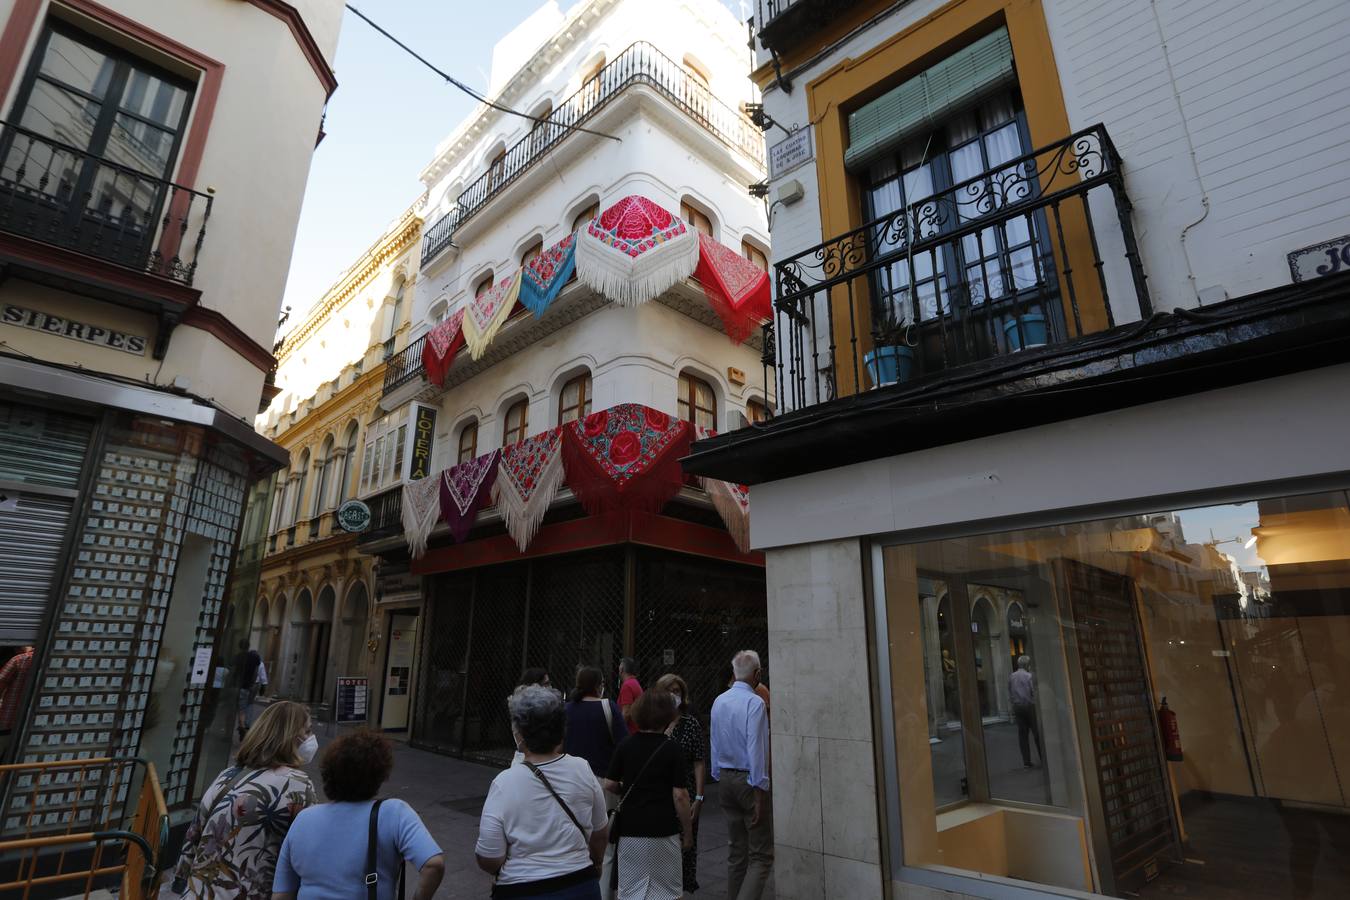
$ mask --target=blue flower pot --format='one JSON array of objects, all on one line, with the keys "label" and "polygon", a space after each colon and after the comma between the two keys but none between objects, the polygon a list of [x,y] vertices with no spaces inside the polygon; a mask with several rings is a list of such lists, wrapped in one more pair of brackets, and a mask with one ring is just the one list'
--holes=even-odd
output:
[{"label": "blue flower pot", "polygon": [[881,346],[864,355],[864,361],[869,378],[874,388],[908,380],[912,373],[914,357],[913,349],[906,346]]},{"label": "blue flower pot", "polygon": [[[1026,348],[1042,347],[1048,344],[1048,329],[1045,317],[1040,313],[1027,313],[1019,317],[1009,318],[1003,325],[1010,353]],[[1018,325],[1020,320],[1020,332]]]}]

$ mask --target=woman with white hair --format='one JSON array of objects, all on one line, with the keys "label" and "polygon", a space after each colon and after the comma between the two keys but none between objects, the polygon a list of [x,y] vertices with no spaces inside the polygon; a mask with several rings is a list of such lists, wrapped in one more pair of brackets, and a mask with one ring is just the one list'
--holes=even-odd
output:
[{"label": "woman with white hair", "polygon": [[538,684],[517,687],[508,700],[512,732],[524,761],[501,772],[492,783],[481,816],[476,855],[479,866],[496,877],[492,898],[531,898],[535,900],[599,900],[598,871],[608,839],[607,816],[603,792],[587,761],[562,753],[565,725],[564,699],[558,691]]}]

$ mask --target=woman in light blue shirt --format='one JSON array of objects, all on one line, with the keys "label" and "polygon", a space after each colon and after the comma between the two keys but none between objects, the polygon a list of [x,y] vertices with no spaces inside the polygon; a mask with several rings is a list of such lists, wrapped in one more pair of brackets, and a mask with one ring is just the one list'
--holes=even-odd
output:
[{"label": "woman in light blue shirt", "polygon": [[[366,896],[366,865],[370,815],[375,796],[392,771],[393,757],[388,740],[372,731],[364,730],[340,737],[325,749],[320,766],[323,786],[329,802],[309,808],[296,818],[281,848],[273,884],[273,900],[347,900]],[[419,874],[412,900],[431,900],[444,875],[444,855],[414,810],[402,800],[392,799],[382,802],[378,811],[376,864],[378,900],[392,900],[406,859]]]}]

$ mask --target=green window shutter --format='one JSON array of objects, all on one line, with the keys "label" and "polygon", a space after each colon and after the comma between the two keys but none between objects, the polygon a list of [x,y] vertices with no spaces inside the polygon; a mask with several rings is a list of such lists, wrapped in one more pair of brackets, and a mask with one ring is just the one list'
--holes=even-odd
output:
[{"label": "green window shutter", "polygon": [[848,116],[849,146],[845,154],[845,165],[851,169],[862,168],[896,149],[900,144],[930,128],[942,118],[979,100],[1015,80],[1011,43],[1006,28],[999,28],[853,112]]}]

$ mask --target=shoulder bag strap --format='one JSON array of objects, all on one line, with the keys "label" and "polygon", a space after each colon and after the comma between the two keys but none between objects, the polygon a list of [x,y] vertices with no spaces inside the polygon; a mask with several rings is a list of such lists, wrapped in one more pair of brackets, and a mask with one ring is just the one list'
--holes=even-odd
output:
[{"label": "shoulder bag strap", "polygon": [[662,751],[670,742],[667,737],[664,742],[655,749],[640,768],[637,774],[630,783],[628,789],[624,793],[616,806],[615,813],[616,817],[621,810],[628,797],[636,786],[642,776],[651,763]]},{"label": "shoulder bag strap", "polygon": [[582,835],[584,845],[588,840],[587,832],[570,808],[553,787],[547,778],[537,765],[526,761],[522,761],[544,785]]},{"label": "shoulder bag strap", "polygon": [[367,900],[378,900],[378,870],[377,866],[378,840],[378,810],[384,799],[378,799],[373,804],[369,815],[368,832],[368,841],[365,866],[365,882],[367,890]]},{"label": "shoulder bag strap", "polygon": [[[265,770],[261,769],[253,770],[251,774],[241,766],[238,770],[214,797],[206,819],[212,818],[221,807],[223,802],[228,803],[230,795],[236,788],[246,785],[259,777]],[[247,778],[243,777],[248,774]]]},{"label": "shoulder bag strap", "polygon": [[607,737],[611,747],[615,746],[613,723],[613,713],[610,705],[611,701],[602,697],[600,701],[607,729]]}]

